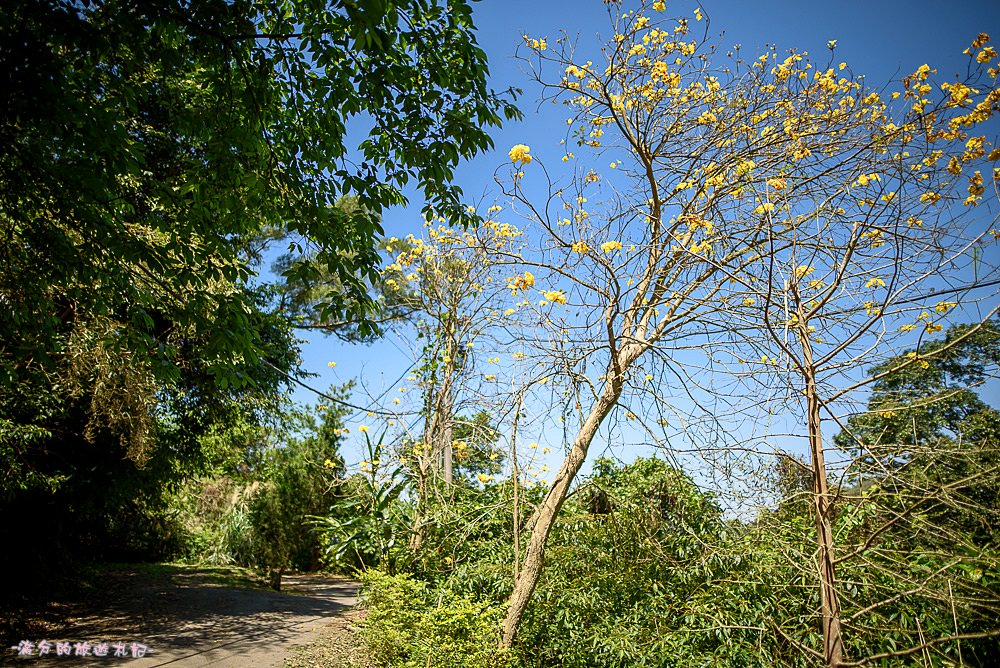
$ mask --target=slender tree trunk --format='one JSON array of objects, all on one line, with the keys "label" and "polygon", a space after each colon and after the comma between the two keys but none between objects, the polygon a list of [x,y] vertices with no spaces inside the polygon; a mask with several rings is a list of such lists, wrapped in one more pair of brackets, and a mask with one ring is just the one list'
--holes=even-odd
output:
[{"label": "slender tree trunk", "polygon": [[820,403],[815,378],[815,369],[812,362],[811,346],[806,332],[799,335],[803,343],[804,353],[809,443],[813,470],[813,494],[817,533],[817,562],[820,578],[822,631],[823,635],[825,664],[828,668],[839,668],[845,659],[841,624],[841,613],[839,597],[836,587],[834,544],[831,513],[832,507],[826,472],[821,430]]},{"label": "slender tree trunk", "polygon": [[425,448],[418,457],[417,505],[408,547],[410,551],[414,553],[420,549],[424,540],[426,531],[424,523],[428,506],[428,477],[430,472],[432,455]]},{"label": "slender tree trunk", "polygon": [[513,493],[513,555],[514,559],[513,570],[513,576],[516,583],[519,576],[520,568],[520,533],[521,529],[519,521],[519,496],[520,474],[516,447],[517,432],[523,401],[523,391],[518,396],[518,401],[512,427],[511,444],[512,477],[514,482]]},{"label": "slender tree trunk", "polygon": [[440,425],[440,450],[442,478],[449,488],[453,482],[453,445],[452,441],[453,433],[454,410],[453,399],[450,382],[448,382],[443,389],[446,393],[442,398],[442,421]]},{"label": "slender tree trunk", "polygon": [[508,612],[502,628],[501,647],[508,648],[512,646],[520,623],[539,580],[544,562],[546,542],[572,483],[585,461],[590,444],[600,425],[614,406],[620,393],[620,383],[616,383],[614,388],[609,384],[583,424],[548,493],[537,510],[522,568],[515,580],[514,588],[508,603]]}]

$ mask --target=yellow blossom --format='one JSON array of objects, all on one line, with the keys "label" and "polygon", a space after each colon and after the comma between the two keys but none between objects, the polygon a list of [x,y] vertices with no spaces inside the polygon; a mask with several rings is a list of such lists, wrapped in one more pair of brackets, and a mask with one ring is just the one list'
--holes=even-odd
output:
[{"label": "yellow blossom", "polygon": [[337,363],[332,361],[330,363],[329,361],[327,365],[329,368],[333,368],[337,366]]},{"label": "yellow blossom", "polygon": [[358,428],[359,432],[363,433],[367,433],[369,431],[369,427],[365,425],[363,425]]},{"label": "yellow blossom", "polygon": [[482,473],[477,473],[477,478],[479,482],[484,484],[489,482],[493,479],[492,476],[487,475]]},{"label": "yellow blossom", "polygon": [[801,265],[795,268],[794,273],[796,279],[800,279],[814,272],[813,266]]},{"label": "yellow blossom", "polygon": [[872,248],[879,248],[885,245],[884,233],[879,229],[873,229],[862,234],[861,237],[869,240]]},{"label": "yellow blossom", "polygon": [[567,298],[564,292],[565,291],[557,290],[544,291],[545,299],[550,302],[561,304],[567,304]]},{"label": "yellow blossom", "polygon": [[925,192],[920,197],[920,201],[925,203],[934,204],[942,199],[942,197],[940,194],[933,192]]},{"label": "yellow blossom", "polygon": [[577,241],[572,244],[571,249],[572,251],[577,253],[584,254],[589,250],[587,243],[583,241]]},{"label": "yellow blossom", "polygon": [[865,174],[860,175],[854,185],[863,186],[867,186],[870,182],[875,181],[879,181],[880,179],[879,175],[875,173],[865,175]]},{"label": "yellow blossom", "polygon": [[602,251],[607,254],[613,252],[622,248],[622,244],[618,241],[613,240],[602,243],[600,247]]},{"label": "yellow blossom", "polygon": [[510,149],[509,154],[510,159],[514,163],[528,164],[532,161],[532,157],[529,152],[530,148],[524,144],[516,144]]},{"label": "yellow blossom", "polygon": [[534,286],[535,282],[535,279],[532,273],[526,271],[523,276],[518,276],[511,279],[507,286],[515,295],[518,290],[525,290]]}]

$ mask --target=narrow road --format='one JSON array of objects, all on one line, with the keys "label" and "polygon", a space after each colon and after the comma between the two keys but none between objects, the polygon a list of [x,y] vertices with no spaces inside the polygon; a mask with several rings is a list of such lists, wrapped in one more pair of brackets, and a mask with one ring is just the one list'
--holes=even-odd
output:
[{"label": "narrow road", "polygon": [[[109,666],[190,668],[208,666],[215,668],[251,667],[278,668],[295,647],[309,642],[317,632],[356,602],[358,583],[348,580],[319,575],[288,575],[283,580],[283,592],[244,588],[215,581],[196,570],[179,570],[169,576],[150,578],[137,573],[120,573],[106,583],[115,590],[113,601],[72,619],[46,640],[53,646],[47,656],[16,657],[9,647],[2,656],[16,666]],[[75,655],[57,656],[56,641],[70,642]],[[89,657],[76,656],[78,642],[89,642]],[[94,656],[94,648],[106,642],[109,648],[104,656]],[[136,652],[145,656],[133,657],[133,642]],[[114,657],[116,649],[127,656]],[[43,639],[31,638],[36,645]]]}]

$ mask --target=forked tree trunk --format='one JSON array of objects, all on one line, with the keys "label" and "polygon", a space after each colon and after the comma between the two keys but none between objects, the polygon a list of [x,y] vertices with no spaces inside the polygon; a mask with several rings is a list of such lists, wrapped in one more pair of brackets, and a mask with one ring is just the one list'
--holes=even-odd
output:
[{"label": "forked tree trunk", "polygon": [[602,422],[614,407],[620,393],[620,383],[616,383],[616,390],[609,384],[583,424],[548,493],[536,512],[524,561],[519,573],[515,578],[514,588],[508,603],[508,612],[502,628],[501,646],[508,649],[513,645],[519,625],[540,577],[544,562],[546,542],[572,483],[586,459],[588,449]]},{"label": "forked tree trunk", "polygon": [[845,659],[841,623],[841,613],[839,597],[836,587],[834,544],[831,513],[832,509],[826,471],[821,432],[820,403],[816,383],[810,343],[806,334],[799,337],[803,341],[806,388],[808,431],[813,473],[813,482],[812,486],[817,533],[817,565],[820,578],[822,631],[823,635],[825,665],[829,668],[839,668]]}]

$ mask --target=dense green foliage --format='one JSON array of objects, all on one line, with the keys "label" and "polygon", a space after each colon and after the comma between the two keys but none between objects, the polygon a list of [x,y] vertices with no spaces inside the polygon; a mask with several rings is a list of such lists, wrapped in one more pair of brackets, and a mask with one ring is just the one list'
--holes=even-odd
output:
[{"label": "dense green foliage", "polygon": [[[340,500],[344,466],[340,452],[343,411],[325,407],[314,411],[293,410],[281,426],[281,431],[243,425],[226,433],[213,435],[216,440],[232,439],[240,444],[241,459],[221,460],[203,475],[187,481],[170,500],[170,508],[176,514],[179,534],[179,556],[196,563],[233,564],[274,571],[289,569],[309,570],[319,567],[322,544],[307,518],[325,513]],[[329,390],[333,396],[345,396],[348,386]]]},{"label": "dense green foliage", "polygon": [[368,457],[363,464],[363,471],[344,481],[342,494],[323,516],[314,518],[314,526],[322,546],[324,564],[337,570],[360,569],[367,567],[379,567],[392,573],[404,551],[412,524],[410,508],[399,498],[406,488],[406,480],[401,477],[401,467],[390,465],[389,456],[381,438],[374,442],[365,434]]},{"label": "dense green foliage", "polygon": [[436,592],[425,583],[405,575],[389,575],[374,570],[366,573],[363,580],[365,594],[363,603],[368,610],[363,636],[377,665],[389,665],[404,668],[498,668],[506,664],[503,652],[496,647],[502,609],[494,604],[445,592]]},{"label": "dense green foliage", "polygon": [[[602,459],[566,503],[549,542],[546,568],[522,624],[511,660],[518,666],[600,667],[651,666],[814,666],[808,647],[819,647],[818,594],[815,576],[815,526],[807,467],[789,456],[778,460],[770,483],[780,501],[748,522],[725,518],[712,499],[681,472],[658,460],[639,460],[622,468]],[[998,511],[998,413],[975,392],[997,369],[998,328],[991,321],[978,328],[957,325],[943,337],[877,367],[868,410],[851,418],[836,445],[859,456],[861,470],[840,489],[833,528],[841,546],[838,578],[843,596],[848,657],[884,656],[879,665],[909,666],[917,650],[933,665],[991,666],[1000,655],[994,626],[1000,609],[1000,568],[996,515]],[[440,631],[414,622],[433,607],[419,600],[469,599],[491,610],[503,605],[512,587],[513,537],[510,481],[462,490],[461,485],[429,515],[435,520],[411,566],[430,592],[397,598],[408,602],[393,609],[391,592],[401,584],[374,577],[365,584],[378,609],[367,638],[375,646],[395,636],[403,617],[411,621],[404,644],[418,647]],[[403,657],[382,651],[380,665],[405,665]],[[529,513],[535,489],[521,490]],[[530,520],[522,505],[519,523],[522,531]],[[921,638],[938,640],[920,651]],[[959,641],[946,639],[958,632],[967,636]]]},{"label": "dense green foliage", "polygon": [[[272,422],[288,379],[297,373],[297,344],[272,291],[258,287],[254,276],[266,239],[283,238],[295,253],[311,260],[286,266],[291,281],[306,284],[320,271],[338,281],[316,306],[323,317],[351,320],[362,335],[374,332],[370,284],[377,279],[381,211],[405,201],[402,188],[416,185],[426,209],[466,224],[471,220],[451,179],[458,162],[492,145],[486,130],[517,114],[508,100],[488,89],[485,56],[477,45],[467,2],[364,1],[298,2],[151,0],[146,2],[31,0],[4,4],[0,12],[0,145],[0,424],[0,520],[45,526],[44,537],[20,555],[29,566],[37,553],[111,557],[161,556],[177,547],[166,509],[178,483],[210,469],[212,434],[241,424],[249,430]],[[301,472],[285,471],[289,462],[273,460],[251,513],[281,541],[290,512],[326,510],[286,495],[301,482]],[[334,206],[347,195],[357,206]]]}]

